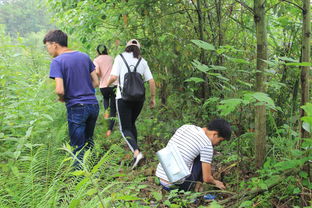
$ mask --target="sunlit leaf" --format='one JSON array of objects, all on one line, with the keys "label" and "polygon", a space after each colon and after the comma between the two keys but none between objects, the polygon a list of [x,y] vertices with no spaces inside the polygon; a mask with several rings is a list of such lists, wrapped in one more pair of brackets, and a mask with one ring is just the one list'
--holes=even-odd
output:
[{"label": "sunlit leaf", "polygon": [[74,199],[70,202],[69,207],[70,208],[74,208],[79,207],[80,203],[81,200],[79,199]]},{"label": "sunlit leaf", "polygon": [[142,199],[135,196],[128,195],[124,195],[122,196],[118,196],[113,199],[117,200],[130,201],[141,200],[142,200]]},{"label": "sunlit leaf", "polygon": [[287,63],[284,65],[289,66],[311,66],[311,63],[307,62],[301,62],[299,63]]},{"label": "sunlit leaf", "polygon": [[90,196],[94,195],[97,191],[96,189],[89,189],[86,194],[89,196]]},{"label": "sunlit leaf", "polygon": [[71,174],[75,176],[81,176],[85,175],[85,171],[79,170],[72,172]]},{"label": "sunlit leaf", "polygon": [[299,61],[288,57],[279,57],[280,60],[291,62],[297,62]]},{"label": "sunlit leaf", "polygon": [[205,82],[204,79],[196,77],[192,77],[184,81],[187,82],[195,82],[197,84],[198,83]]},{"label": "sunlit leaf", "polygon": [[211,44],[201,40],[191,40],[191,42],[192,42],[199,47],[209,51],[214,51],[215,49],[215,47]]},{"label": "sunlit leaf", "polygon": [[192,63],[194,67],[195,67],[200,71],[205,73],[209,71],[210,70],[212,69],[207,66],[208,65],[203,64],[196,60],[195,59]]}]

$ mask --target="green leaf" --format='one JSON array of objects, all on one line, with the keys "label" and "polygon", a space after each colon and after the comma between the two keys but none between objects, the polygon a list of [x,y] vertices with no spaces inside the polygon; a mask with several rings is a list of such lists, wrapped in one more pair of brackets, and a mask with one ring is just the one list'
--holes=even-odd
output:
[{"label": "green leaf", "polygon": [[26,138],[30,137],[33,127],[32,125],[31,127],[29,127],[27,131],[25,136]]},{"label": "green leaf", "polygon": [[21,153],[21,151],[15,151],[14,154],[14,158],[17,160]]},{"label": "green leaf", "polygon": [[236,81],[241,84],[246,86],[250,88],[254,85],[247,82],[245,82],[241,80],[237,79]]},{"label": "green leaf", "polygon": [[158,192],[154,191],[151,193],[154,198],[158,201],[160,201],[162,198],[162,194]]},{"label": "green leaf", "polygon": [[169,200],[165,200],[167,201],[164,201],[164,205],[166,205],[170,207],[171,205],[170,201]]},{"label": "green leaf", "polygon": [[215,201],[213,201],[209,204],[208,208],[223,208],[223,206],[222,206]]},{"label": "green leaf", "polygon": [[84,184],[85,185],[90,179],[87,177],[85,178],[78,183],[75,188],[76,191],[80,190]]},{"label": "green leaf", "polygon": [[264,183],[262,182],[258,184],[261,189],[266,190],[268,189],[268,186]]},{"label": "green leaf", "polygon": [[71,173],[71,174],[75,176],[81,176],[85,175],[85,171],[81,170],[78,170]]},{"label": "green leaf", "polygon": [[72,160],[74,158],[70,157],[68,157],[62,160],[64,161],[61,162],[66,162]]},{"label": "green leaf", "polygon": [[228,60],[233,62],[236,63],[246,64],[250,64],[250,62],[244,59],[236,58],[231,57],[224,55]]},{"label": "green leaf", "polygon": [[[312,127],[309,123],[305,122],[303,122],[302,125],[303,129],[308,132],[311,133]],[[307,120],[311,120],[312,123],[312,118],[308,117],[310,118]]]},{"label": "green leaf", "polygon": [[199,83],[206,82],[201,78],[196,77],[192,77],[184,81],[187,82],[195,82],[196,84]]},{"label": "green leaf", "polygon": [[293,58],[283,57],[279,57],[280,60],[284,61],[293,62],[297,63],[298,61],[299,60],[291,59]]},{"label": "green leaf", "polygon": [[92,150],[88,149],[83,156],[83,163],[86,163],[91,151]]},{"label": "green leaf", "polygon": [[301,62],[299,63],[287,63],[284,65],[289,66],[311,66],[311,63],[307,62]]},{"label": "green leaf", "polygon": [[293,194],[297,194],[301,193],[301,190],[297,187],[293,190]]},{"label": "green leaf", "polygon": [[310,148],[312,145],[312,139],[308,138],[303,138],[303,142],[301,147],[304,148]]},{"label": "green leaf", "polygon": [[215,49],[215,47],[213,45],[201,40],[191,40],[191,42],[192,42],[199,47],[209,51],[214,51]]},{"label": "green leaf", "polygon": [[274,102],[267,94],[260,92],[254,92],[256,93],[252,93],[251,96],[255,98],[256,100],[265,104],[266,104],[267,107],[274,109],[276,109],[275,106]]},{"label": "green leaf", "polygon": [[91,172],[92,173],[96,173],[99,169],[109,158],[110,155],[111,157],[111,153],[114,147],[113,145],[105,154],[101,159],[93,168]]},{"label": "green leaf", "polygon": [[251,201],[245,201],[240,204],[239,208],[248,208],[253,207],[253,202]]},{"label": "green leaf", "polygon": [[136,188],[139,189],[143,189],[149,186],[145,185],[140,185]]},{"label": "green leaf", "polygon": [[220,71],[225,70],[227,69],[227,68],[223,66],[214,65],[210,65],[209,67],[214,70],[222,70]]},{"label": "green leaf", "polygon": [[116,200],[130,201],[141,200],[142,200],[142,199],[135,196],[127,195],[122,195],[124,196],[120,196],[113,198]]},{"label": "green leaf", "polygon": [[55,121],[54,120],[50,115],[46,114],[43,114],[41,115],[51,121]]},{"label": "green leaf", "polygon": [[217,106],[218,110],[222,111],[221,112],[220,114],[223,116],[225,116],[235,111],[236,107],[240,105],[242,103],[242,99],[226,99],[228,100],[224,100],[220,102],[222,104]]},{"label": "green leaf", "polygon": [[97,191],[97,190],[93,188],[94,189],[89,189],[86,194],[89,196],[90,196],[94,195]]},{"label": "green leaf", "polygon": [[209,71],[210,70],[212,69],[207,66],[208,65],[203,64],[196,60],[195,59],[192,63],[193,66],[200,71],[205,73]]},{"label": "green leaf", "polygon": [[308,177],[308,173],[303,171],[300,171],[299,174],[302,178],[307,178]]},{"label": "green leaf", "polygon": [[80,203],[80,199],[74,199],[70,202],[69,207],[70,208],[74,208],[79,207]]},{"label": "green leaf", "polygon": [[305,111],[305,113],[308,115],[306,116],[312,117],[312,103],[308,103],[303,106],[300,107]]},{"label": "green leaf", "polygon": [[14,176],[19,177],[20,177],[20,173],[18,168],[16,166],[12,166],[11,169],[14,175]]}]

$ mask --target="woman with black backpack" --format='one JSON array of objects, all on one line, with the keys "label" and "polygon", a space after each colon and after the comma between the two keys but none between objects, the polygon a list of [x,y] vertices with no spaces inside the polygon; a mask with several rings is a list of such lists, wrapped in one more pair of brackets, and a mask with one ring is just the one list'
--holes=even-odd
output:
[{"label": "woman with black backpack", "polygon": [[132,166],[133,170],[144,157],[139,148],[137,140],[137,130],[135,124],[135,122],[141,111],[145,100],[145,93],[144,82],[148,81],[149,82],[151,98],[149,107],[154,108],[155,104],[155,83],[148,65],[145,59],[140,56],[140,44],[137,40],[133,39],[126,44],[126,50],[115,58],[110,78],[107,84],[108,85],[119,79],[117,90],[116,99],[117,112],[118,112],[121,133],[133,153],[134,158]]}]

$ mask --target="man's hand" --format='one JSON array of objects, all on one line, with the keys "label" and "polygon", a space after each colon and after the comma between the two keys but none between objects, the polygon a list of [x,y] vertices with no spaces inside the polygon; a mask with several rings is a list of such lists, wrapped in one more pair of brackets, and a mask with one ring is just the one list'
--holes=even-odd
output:
[{"label": "man's hand", "polygon": [[226,188],[222,182],[217,180],[215,180],[215,186],[220,189],[225,189]]},{"label": "man's hand", "polygon": [[64,96],[58,95],[58,101],[63,102],[65,102]]},{"label": "man's hand", "polygon": [[154,108],[156,104],[155,99],[155,97],[153,97],[152,99],[151,97],[150,104],[150,108],[153,109]]}]

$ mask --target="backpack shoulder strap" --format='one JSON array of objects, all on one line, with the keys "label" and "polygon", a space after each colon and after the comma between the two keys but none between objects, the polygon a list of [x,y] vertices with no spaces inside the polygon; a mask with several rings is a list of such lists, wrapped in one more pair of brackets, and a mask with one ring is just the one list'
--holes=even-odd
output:
[{"label": "backpack shoulder strap", "polygon": [[123,55],[121,53],[120,55],[124,62],[127,68],[129,73],[131,72],[130,69],[130,68]]},{"label": "backpack shoulder strap", "polygon": [[141,61],[142,57],[140,57],[134,69],[134,72],[136,72],[138,66]]}]

